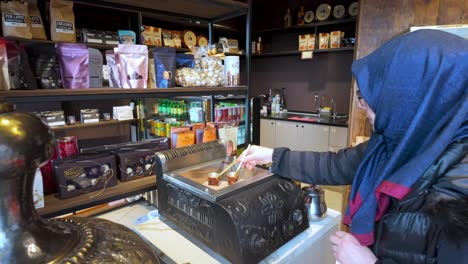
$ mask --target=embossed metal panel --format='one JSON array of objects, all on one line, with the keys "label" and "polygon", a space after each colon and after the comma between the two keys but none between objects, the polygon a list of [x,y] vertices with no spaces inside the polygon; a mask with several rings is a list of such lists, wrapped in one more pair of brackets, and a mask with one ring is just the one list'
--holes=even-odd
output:
[{"label": "embossed metal panel", "polygon": [[[191,163],[186,157],[191,154],[177,156],[167,150],[165,155],[160,155],[158,162],[167,163],[159,168],[178,168],[172,171],[158,171],[157,175],[158,185],[158,200],[160,213],[169,220],[177,225],[218,253],[234,263],[257,263],[278,248],[309,227],[304,203],[304,195],[299,186],[266,170],[258,168],[252,172],[245,172],[241,181],[229,186],[221,187],[211,187],[206,184],[208,172],[220,172],[226,165],[223,158],[204,162],[184,167],[182,165]],[[220,149],[214,149],[197,152],[198,160],[211,156]],[[189,153],[185,149],[179,153]]]}]

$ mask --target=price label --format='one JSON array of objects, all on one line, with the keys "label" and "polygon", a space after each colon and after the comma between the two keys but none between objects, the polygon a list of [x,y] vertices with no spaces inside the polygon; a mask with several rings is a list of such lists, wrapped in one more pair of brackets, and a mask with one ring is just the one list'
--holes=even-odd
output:
[{"label": "price label", "polygon": [[313,58],[313,51],[303,51],[301,54],[301,58],[302,60],[311,59]]}]

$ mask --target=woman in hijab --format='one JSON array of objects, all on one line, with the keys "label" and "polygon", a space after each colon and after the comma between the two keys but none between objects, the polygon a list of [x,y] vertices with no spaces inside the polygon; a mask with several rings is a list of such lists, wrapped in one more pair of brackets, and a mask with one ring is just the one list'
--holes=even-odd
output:
[{"label": "woman in hijab", "polygon": [[253,145],[243,160],[244,166],[250,168],[260,163],[272,163],[272,172],[302,182],[327,185],[352,185],[348,207],[342,222],[349,225],[351,234],[339,231],[330,238],[336,258],[340,263],[444,263],[451,257],[450,263],[468,263],[468,154],[468,40],[446,32],[434,30],[420,30],[394,38],[369,55],[353,63],[352,71],[358,85],[358,101],[373,126],[373,134],[368,142],[336,153],[298,152],[283,148],[270,149]]}]

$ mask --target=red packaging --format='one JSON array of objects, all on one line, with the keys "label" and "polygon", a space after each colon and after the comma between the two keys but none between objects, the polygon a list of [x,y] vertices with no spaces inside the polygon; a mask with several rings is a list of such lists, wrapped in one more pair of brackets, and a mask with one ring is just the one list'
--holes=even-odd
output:
[{"label": "red packaging", "polygon": [[227,121],[229,122],[233,121],[233,117],[232,113],[233,109],[232,107],[228,107],[228,116]]},{"label": "red packaging", "polygon": [[58,159],[57,158],[57,150],[55,147],[54,150],[52,158],[40,168],[42,176],[43,176],[43,185],[44,195],[47,195],[52,194],[57,192],[56,186],[56,182],[54,177],[53,174],[52,160]]},{"label": "red packaging", "polygon": [[221,108],[217,108],[215,114],[215,122],[219,123],[222,122],[223,110]]},{"label": "red packaging", "polygon": [[70,136],[66,137],[58,138],[57,141],[58,156],[61,160],[62,159],[69,157],[78,155],[79,151],[78,150],[77,137],[75,136]]},{"label": "red packaging", "polygon": [[237,122],[239,122],[238,118],[237,107],[237,106],[233,107],[232,108],[232,115],[231,117],[232,121]]},{"label": "red packaging", "polygon": [[224,122],[228,122],[229,118],[229,111],[227,107],[223,108],[222,109],[223,113],[222,117],[222,121]]}]

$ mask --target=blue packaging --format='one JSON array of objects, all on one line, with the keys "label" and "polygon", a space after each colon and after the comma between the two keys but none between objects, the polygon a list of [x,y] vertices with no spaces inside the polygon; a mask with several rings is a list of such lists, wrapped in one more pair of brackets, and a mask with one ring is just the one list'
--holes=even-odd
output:
[{"label": "blue packaging", "polygon": [[119,43],[122,44],[136,44],[136,33],[132,31],[128,30],[118,30]]}]

